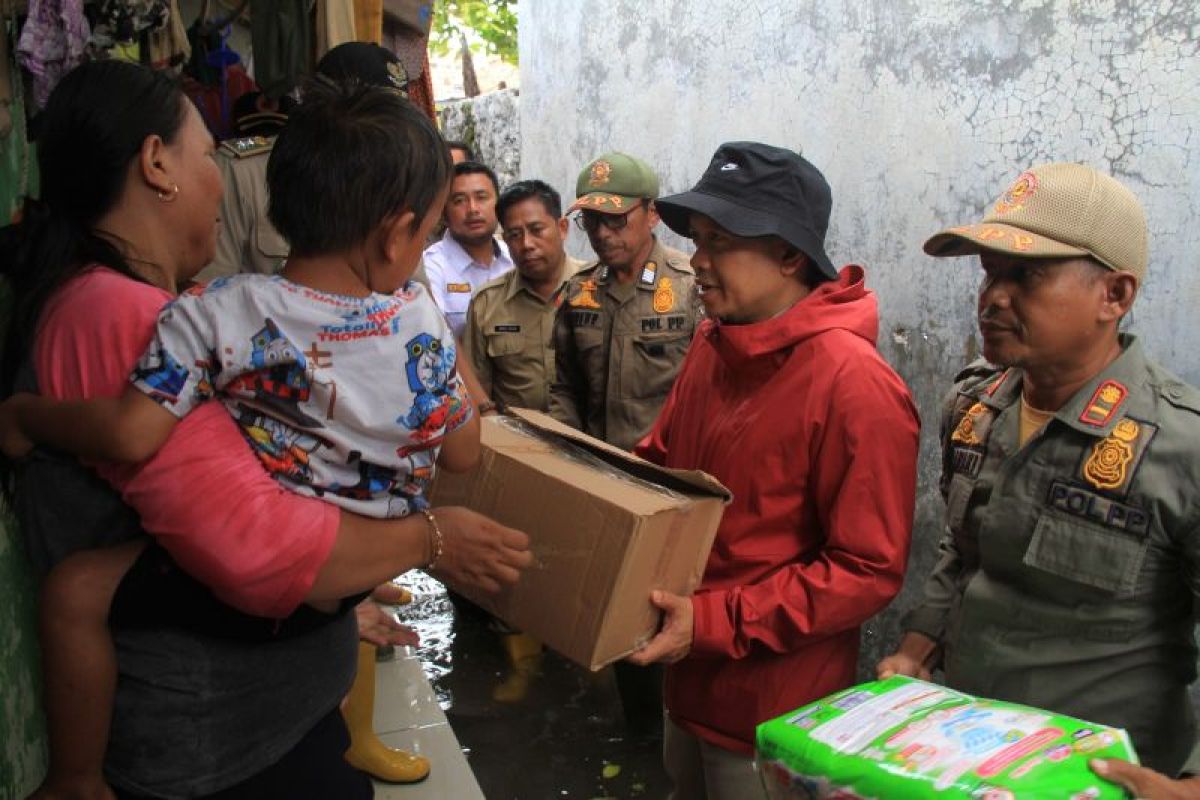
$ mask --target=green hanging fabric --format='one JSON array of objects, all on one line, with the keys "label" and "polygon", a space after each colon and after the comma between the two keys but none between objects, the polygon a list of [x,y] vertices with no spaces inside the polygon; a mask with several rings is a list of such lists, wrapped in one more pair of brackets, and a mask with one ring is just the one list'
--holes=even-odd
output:
[{"label": "green hanging fabric", "polygon": [[310,72],[309,58],[313,33],[309,16],[307,0],[254,0],[251,12],[251,36],[254,59],[254,79],[267,98],[276,99],[299,85]]}]

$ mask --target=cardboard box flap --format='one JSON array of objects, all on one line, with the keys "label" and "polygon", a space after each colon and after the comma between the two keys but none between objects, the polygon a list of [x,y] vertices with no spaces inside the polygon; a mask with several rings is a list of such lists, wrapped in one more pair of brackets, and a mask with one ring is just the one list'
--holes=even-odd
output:
[{"label": "cardboard box flap", "polygon": [[548,415],[532,409],[511,408],[508,413],[544,434],[565,439],[613,467],[634,477],[677,491],[693,494],[697,493],[720,498],[726,506],[733,499],[730,491],[714,477],[702,471],[672,469],[656,465],[631,453],[589,436],[554,419]]}]

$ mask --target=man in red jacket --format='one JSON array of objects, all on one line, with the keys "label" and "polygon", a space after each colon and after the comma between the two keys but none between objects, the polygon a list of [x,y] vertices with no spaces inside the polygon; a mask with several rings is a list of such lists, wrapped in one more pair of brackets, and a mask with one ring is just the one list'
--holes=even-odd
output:
[{"label": "man in red jacket", "polygon": [[655,426],[635,451],[655,464],[708,471],[732,490],[735,500],[725,512],[701,585],[691,599],[655,591],[651,600],[666,612],[662,631],[632,658],[637,663],[666,662],[664,759],[678,798],[747,798],[763,795],[751,758],[755,725],[854,683],[861,623],[880,611],[900,589],[907,561],[914,505],[919,419],[906,386],[875,350],[879,311],[859,265],[836,270],[823,249],[831,202],[830,188],[818,170],[792,151],[756,143],[722,144],[694,190],[658,201],[662,221],[696,245],[692,263],[707,314]]}]

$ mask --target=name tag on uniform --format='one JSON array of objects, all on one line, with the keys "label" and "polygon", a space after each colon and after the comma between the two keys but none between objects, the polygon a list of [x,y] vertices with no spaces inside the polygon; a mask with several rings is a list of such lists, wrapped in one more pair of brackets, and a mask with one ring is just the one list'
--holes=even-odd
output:
[{"label": "name tag on uniform", "polygon": [[667,316],[643,317],[639,319],[640,327],[640,331],[644,333],[662,331],[686,331],[687,319],[686,315],[673,315]]},{"label": "name tag on uniform", "polygon": [[521,331],[521,326],[517,324],[503,324],[494,326],[494,332],[499,333],[516,333]]},{"label": "name tag on uniform", "polygon": [[460,293],[471,294],[471,285],[468,283],[446,283],[446,291],[449,293]]},{"label": "name tag on uniform", "polygon": [[1149,533],[1150,517],[1148,512],[1138,507],[1111,499],[1094,492],[1061,480],[1055,480],[1051,485],[1048,495],[1049,504],[1054,508],[1083,519],[1099,523],[1105,526],[1143,537]]}]

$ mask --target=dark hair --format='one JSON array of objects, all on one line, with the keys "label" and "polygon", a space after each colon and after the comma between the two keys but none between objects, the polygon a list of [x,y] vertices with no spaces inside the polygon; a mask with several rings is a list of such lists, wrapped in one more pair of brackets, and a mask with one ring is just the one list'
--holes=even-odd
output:
[{"label": "dark hair", "polygon": [[454,165],[452,174],[456,177],[463,175],[476,174],[482,174],[486,175],[492,184],[495,191],[498,195],[500,191],[497,177],[494,171],[489,167],[477,161],[467,160]]},{"label": "dark hair", "polygon": [[463,151],[466,155],[466,161],[475,161],[476,157],[472,148],[464,142],[456,140],[446,142],[448,149],[453,150],[457,149]]},{"label": "dark hair", "polygon": [[267,167],[270,221],[290,244],[293,255],[310,256],[341,251],[362,243],[386,218],[410,209],[415,215],[413,231],[420,225],[449,179],[451,160],[444,142],[428,116],[394,90],[352,82],[342,83],[314,80],[307,85],[301,103],[290,113],[288,125],[276,140]]},{"label": "dark hair", "polygon": [[69,72],[53,90],[34,130],[42,199],[27,198],[20,222],[0,230],[0,272],[6,277],[13,294],[11,317],[0,366],[0,389],[7,396],[32,346],[37,322],[48,300],[68,281],[93,264],[100,264],[140,281],[112,240],[96,233],[92,227],[114,206],[124,189],[130,163],[138,156],[147,136],[158,135],[168,144],[175,140],[185,117],[188,102],[175,81],[163,74],[128,62],[107,60],[86,63]]},{"label": "dark hair", "polygon": [[544,182],[536,179],[520,181],[506,188],[499,198],[497,205],[497,217],[502,223],[507,210],[518,203],[534,198],[540,201],[550,216],[557,219],[561,216],[561,198],[558,192]]}]

